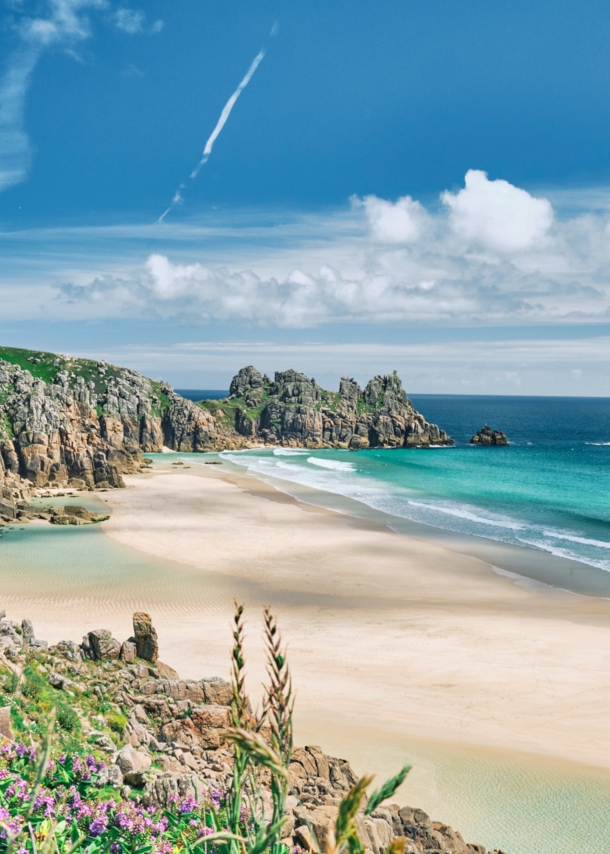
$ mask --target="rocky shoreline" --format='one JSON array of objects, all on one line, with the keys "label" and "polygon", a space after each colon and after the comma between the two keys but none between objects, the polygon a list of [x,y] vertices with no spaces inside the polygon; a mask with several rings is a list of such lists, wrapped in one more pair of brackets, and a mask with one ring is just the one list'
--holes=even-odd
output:
[{"label": "rocky shoreline", "polygon": [[181,452],[207,452],[261,445],[314,448],[395,448],[453,444],[449,436],[414,410],[396,374],[372,379],[363,391],[352,378],[342,378],[339,393],[325,391],[313,380],[295,371],[276,372],[274,382],[251,367],[244,368],[233,378],[229,399],[194,403],[176,394],[168,384],[151,380],[130,369],[119,368],[102,361],[77,359],[41,352],[0,347],[0,502],[15,504],[26,500],[32,487],[103,489],[124,487],[122,475],[143,471],[143,453],[161,452],[164,447]]},{"label": "rocky shoreline", "polygon": [[[106,760],[96,784],[101,789],[111,787],[143,806],[155,809],[167,807],[175,797],[202,799],[212,790],[223,792],[230,784],[233,772],[233,753],[227,737],[234,694],[232,686],[219,677],[182,681],[173,669],[159,660],[158,638],[149,615],[138,611],[133,618],[134,635],[121,643],[106,629],[87,632],[81,644],[64,640],[51,647],[35,637],[31,620],[11,621],[0,610],[0,680],[6,704],[0,710],[0,741],[30,737],[38,716],[51,703],[62,709],[67,702],[76,714],[70,738],[78,732],[82,745]],[[323,850],[330,837],[339,804],[358,780],[347,761],[326,755],[320,747],[310,745],[293,749],[289,766],[288,818],[284,831],[284,843],[306,852],[317,852],[315,837]],[[433,821],[421,810],[392,804],[375,809],[370,816],[360,810],[354,819],[367,853],[383,854],[394,839],[405,839],[403,850],[409,854],[486,854],[484,846],[465,843],[460,834],[441,822]],[[34,708],[32,683],[37,679],[40,713]],[[264,805],[272,802],[269,789],[263,789]],[[488,854],[504,854],[498,850]]]}]

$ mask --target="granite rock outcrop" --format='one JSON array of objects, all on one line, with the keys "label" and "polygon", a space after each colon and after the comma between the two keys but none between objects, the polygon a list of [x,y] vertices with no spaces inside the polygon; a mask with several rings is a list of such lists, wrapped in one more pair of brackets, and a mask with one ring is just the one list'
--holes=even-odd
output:
[{"label": "granite rock outcrop", "polygon": [[[23,491],[23,482],[35,487],[46,486],[92,488],[115,488],[124,486],[122,475],[140,472],[142,465],[142,453],[162,451],[163,445],[183,451],[211,450],[215,447],[216,433],[214,418],[177,394],[167,384],[155,382],[130,369],[119,368],[102,361],[92,361],[10,348],[0,348],[0,490]],[[11,494],[10,499],[23,496]]]},{"label": "granite rock outcrop", "polygon": [[452,439],[436,425],[428,423],[415,409],[406,394],[396,372],[388,376],[377,376],[368,382],[364,390],[350,377],[342,377],[338,393],[323,390],[314,379],[293,370],[275,373],[273,381],[251,365],[240,370],[231,382],[229,398],[218,401],[203,401],[198,404],[216,418],[219,443],[225,447],[237,447],[263,443],[273,445],[315,448],[348,448],[353,450],[371,447],[378,448],[424,447],[453,444]]},{"label": "granite rock outcrop", "polygon": [[486,424],[483,428],[476,433],[470,440],[470,444],[489,446],[505,446],[509,445],[506,435],[502,432],[498,430],[493,430]]},{"label": "granite rock outcrop", "polygon": [[[95,785],[120,789],[123,796],[157,809],[168,807],[176,796],[203,799],[214,790],[222,797],[232,783],[233,755],[226,731],[231,724],[232,687],[222,679],[181,680],[167,665],[124,655],[134,641],[119,642],[107,629],[89,631],[80,646],[68,639],[49,647],[39,640],[34,646],[31,621],[13,622],[0,610],[0,685],[12,705],[0,708],[0,742],[18,737],[11,724],[23,719],[19,704],[21,691],[33,666],[39,680],[46,681],[59,707],[67,701],[78,716],[86,748],[102,754],[106,764]],[[293,748],[288,771],[290,791],[284,843],[315,854],[330,840],[340,801],[358,780],[348,761],[328,755],[317,745]],[[442,822],[434,821],[422,810],[390,803],[366,815],[361,807],[354,819],[367,854],[384,854],[394,839],[405,839],[404,854],[487,854],[485,846],[466,843],[460,834]],[[138,612],[134,616],[134,635],[140,635],[143,622],[149,637],[154,631],[150,617]],[[270,808],[271,792],[262,788],[262,809]],[[29,716],[33,715],[31,695],[22,694]],[[498,848],[488,854],[504,854]]]},{"label": "granite rock outcrop", "polygon": [[143,453],[160,452],[164,447],[181,452],[206,452],[264,444],[314,448],[402,448],[454,444],[449,436],[415,410],[397,374],[373,377],[363,391],[353,379],[342,377],[338,392],[325,391],[315,380],[293,370],[276,372],[273,381],[251,366],[241,369],[232,381],[228,399],[195,403],[180,396],[166,383],[151,380],[130,369],[116,367],[108,363],[11,348],[0,348],[0,516],[17,517],[17,503],[26,501],[34,488],[110,489],[124,487],[123,474],[135,474],[143,469]]}]

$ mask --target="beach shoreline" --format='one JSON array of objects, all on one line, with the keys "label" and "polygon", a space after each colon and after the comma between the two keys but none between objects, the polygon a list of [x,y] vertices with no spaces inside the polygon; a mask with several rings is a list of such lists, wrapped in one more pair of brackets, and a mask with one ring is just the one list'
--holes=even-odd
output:
[{"label": "beach shoreline", "polygon": [[[605,718],[610,692],[602,673],[609,668],[602,642],[610,622],[610,603],[555,590],[525,589],[481,561],[436,545],[415,541],[377,525],[302,503],[253,477],[197,467],[181,472],[169,462],[145,477],[128,478],[128,490],[108,494],[113,513],[104,527],[106,535],[135,550],[259,586],[278,612],[291,652],[295,679],[306,688],[300,692],[301,716],[312,719],[348,709],[353,723],[368,721],[373,712],[380,728],[479,747],[514,750],[610,768],[610,747]],[[165,646],[174,666],[190,675],[193,661],[175,652],[164,628]],[[228,615],[213,611],[213,619],[226,623]],[[256,658],[252,668],[258,672],[263,664]]]},{"label": "beach shoreline", "polygon": [[[126,478],[127,488],[90,495],[91,501],[112,511],[108,522],[76,528],[31,524],[3,539],[3,606],[13,619],[32,618],[38,636],[55,643],[64,638],[79,642],[85,632],[102,626],[122,640],[130,636],[132,611],[149,610],[159,635],[161,659],[186,678],[229,677],[233,598],[246,604],[247,685],[255,705],[266,674],[261,609],[268,603],[277,615],[287,645],[296,693],[295,743],[317,743],[328,753],[348,759],[358,773],[373,772],[382,780],[407,761],[415,766],[395,800],[421,807],[488,845],[520,854],[555,854],[554,838],[598,841],[600,817],[610,796],[610,746],[607,733],[610,663],[606,648],[610,603],[515,578],[482,560],[443,544],[403,535],[380,523],[303,502],[257,478],[226,466],[172,465],[178,458],[167,454],[148,473]],[[555,813],[560,803],[566,816],[579,816],[570,826]]]}]

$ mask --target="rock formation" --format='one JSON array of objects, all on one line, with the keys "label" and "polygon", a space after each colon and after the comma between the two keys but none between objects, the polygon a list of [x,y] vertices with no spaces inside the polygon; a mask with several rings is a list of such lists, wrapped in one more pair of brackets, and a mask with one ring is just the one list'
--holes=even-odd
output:
[{"label": "rock formation", "polygon": [[490,446],[492,445],[499,446],[505,446],[509,444],[506,436],[503,432],[496,430],[492,430],[488,425],[484,425],[484,427],[475,434],[470,440],[470,444],[474,444]]},{"label": "rock formation", "polygon": [[414,408],[402,387],[401,381],[396,372],[389,376],[375,376],[363,391],[353,379],[342,377],[338,394],[321,389],[315,380],[293,370],[275,373],[273,382],[251,365],[240,370],[231,383],[229,398],[218,401],[202,401],[199,405],[216,417],[219,445],[240,447],[260,443],[313,448],[396,448],[454,444],[445,432],[433,424],[429,424]]},{"label": "rock formation", "polygon": [[[110,785],[123,795],[152,808],[163,809],[176,797],[202,799],[210,791],[226,792],[232,776],[232,752],[225,733],[231,721],[232,686],[221,679],[182,680],[165,664],[134,657],[134,641],[119,642],[106,628],[88,632],[80,646],[68,639],[50,647],[34,638],[30,621],[9,621],[0,610],[0,689],[12,704],[0,709],[0,742],[20,736],[10,724],[23,719],[25,707],[30,718],[34,715],[32,693],[26,690],[28,667],[48,686],[58,707],[67,702],[77,712],[84,749],[105,757],[106,763],[94,784],[101,788]],[[323,851],[337,816],[337,805],[357,779],[347,760],[326,755],[320,747],[310,745],[293,749],[289,769],[290,792],[284,842],[312,854],[318,851],[312,831]],[[465,843],[461,835],[442,822],[433,821],[420,809],[392,804],[378,808],[367,817],[361,809],[354,817],[367,854],[384,854],[393,838],[406,837],[405,854],[487,854],[484,846]],[[134,613],[134,635],[157,638],[148,614]],[[263,788],[263,801],[270,804],[271,793]]]},{"label": "rock formation", "polygon": [[208,413],[173,392],[170,386],[147,379],[134,371],[99,362],[0,347],[0,500],[21,500],[28,487],[72,485],[83,488],[110,488],[123,486],[122,474],[140,472],[143,452],[161,451],[163,445],[183,451],[212,450],[215,446],[216,432],[214,419]]},{"label": "rock formation", "polygon": [[180,452],[210,451],[264,444],[314,448],[395,448],[453,444],[447,434],[415,411],[396,373],[373,378],[362,391],[354,380],[343,377],[338,392],[325,391],[313,380],[293,370],[276,373],[273,381],[252,367],[243,368],[232,380],[229,399],[195,404],[174,392],[169,385],[148,379],[134,371],[103,362],[69,358],[53,354],[0,347],[0,516],[17,518],[19,502],[26,502],[33,487],[114,488],[124,486],[122,475],[142,471],[142,452],[160,452],[164,446]]}]

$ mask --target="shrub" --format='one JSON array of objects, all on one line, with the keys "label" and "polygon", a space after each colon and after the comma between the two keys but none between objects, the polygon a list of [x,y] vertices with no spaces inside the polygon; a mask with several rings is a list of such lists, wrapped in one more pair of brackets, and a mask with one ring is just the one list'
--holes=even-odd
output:
[{"label": "shrub", "polygon": [[65,705],[60,705],[57,709],[57,713],[56,718],[58,726],[66,732],[73,732],[78,727],[80,719],[76,711],[72,707]]},{"label": "shrub", "polygon": [[[265,693],[262,715],[254,716],[245,688],[245,664],[243,654],[243,608],[239,606],[235,615],[232,678],[233,699],[231,707],[232,727],[225,733],[233,748],[233,772],[227,791],[209,791],[198,804],[193,796],[169,795],[167,810],[148,809],[98,784],[106,766],[92,755],[82,756],[83,740],[69,734],[62,754],[50,762],[51,738],[50,729],[39,748],[17,742],[3,747],[0,753],[0,854],[74,854],[85,844],[78,854],[264,854],[291,854],[284,840],[292,747],[293,699],[290,675],[276,621],[267,608],[265,614],[269,683]],[[370,777],[361,778],[340,803],[332,840],[325,854],[365,854],[355,815],[363,806]],[[408,772],[408,766],[372,794],[363,812],[368,815],[396,791]],[[79,718],[74,708],[63,702],[57,707],[57,725],[70,734],[79,727]],[[25,684],[33,696],[38,696],[46,682],[26,667]],[[386,854],[404,854],[406,839],[391,841]],[[262,809],[263,786],[271,790],[273,815]],[[113,729],[123,724],[120,713],[112,709],[107,717]],[[266,741],[261,735],[263,726],[268,734]]]},{"label": "shrub", "polygon": [[124,714],[117,710],[111,710],[106,716],[109,728],[118,734],[122,733],[127,723],[127,718]]},{"label": "shrub", "polygon": [[45,680],[37,673],[31,670],[27,669],[24,671],[25,675],[25,680],[21,690],[25,697],[29,699],[38,699],[46,686]]},{"label": "shrub", "polygon": [[4,684],[4,690],[8,693],[15,693],[18,687],[19,683],[19,674],[12,672],[6,677]]}]

